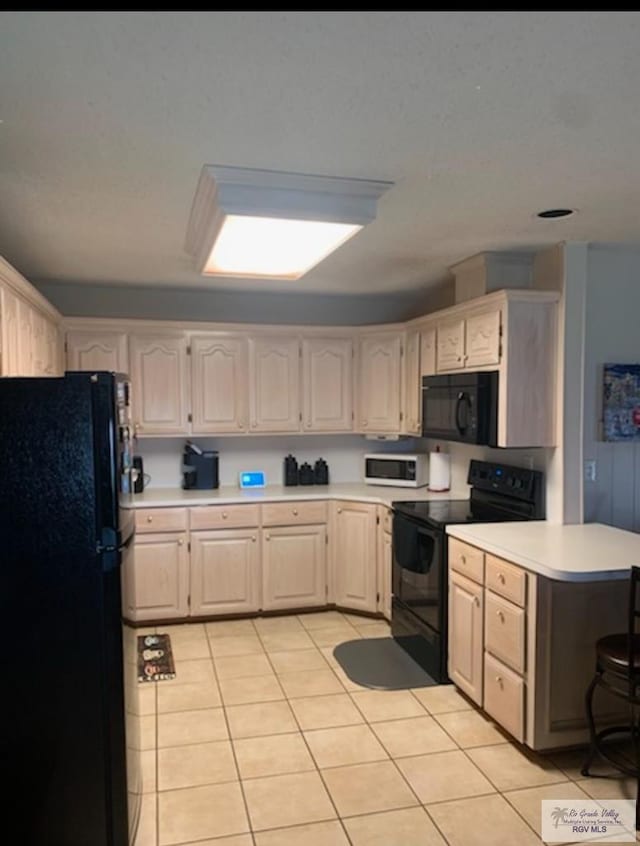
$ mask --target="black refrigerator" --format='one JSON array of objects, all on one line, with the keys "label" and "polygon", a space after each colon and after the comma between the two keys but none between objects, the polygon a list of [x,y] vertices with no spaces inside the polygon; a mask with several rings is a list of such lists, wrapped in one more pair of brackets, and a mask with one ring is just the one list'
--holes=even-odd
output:
[{"label": "black refrigerator", "polygon": [[132,484],[128,378],[117,374],[81,372],[58,378],[0,378],[0,624],[2,628],[0,758],[5,786],[2,791],[3,841],[24,846],[127,846],[133,839],[140,805],[134,633],[123,626],[121,607],[121,571],[131,550],[134,531],[132,513],[122,506]]}]

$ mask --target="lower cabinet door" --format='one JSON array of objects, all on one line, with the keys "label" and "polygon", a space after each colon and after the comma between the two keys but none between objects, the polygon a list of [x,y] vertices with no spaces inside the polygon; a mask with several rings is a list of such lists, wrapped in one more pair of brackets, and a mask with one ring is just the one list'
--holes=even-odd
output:
[{"label": "lower cabinet door", "polygon": [[322,525],[276,527],[263,530],[263,610],[269,610],[322,606],[327,604],[326,590],[327,580],[326,526]]},{"label": "lower cabinet door", "polygon": [[387,620],[391,621],[392,585],[392,534],[385,529],[385,515],[386,509],[380,508],[379,513],[380,521],[378,527],[378,578],[377,609]]},{"label": "lower cabinet door", "polygon": [[448,671],[451,681],[479,705],[483,705],[483,658],[484,654],[483,633],[483,587],[450,570],[449,585]]},{"label": "lower cabinet door", "polygon": [[186,532],[178,533],[148,534],[137,535],[132,549],[123,562],[123,614],[128,619],[139,621],[183,618],[189,615],[189,558]]},{"label": "lower cabinet door", "polygon": [[229,530],[199,531],[191,533],[191,616],[210,616],[218,614],[255,612],[261,607],[260,574],[260,562],[258,528]]},{"label": "lower cabinet door", "polygon": [[338,606],[348,609],[376,612],[377,606],[377,577],[376,506],[350,502],[338,502],[335,507],[335,601]]}]

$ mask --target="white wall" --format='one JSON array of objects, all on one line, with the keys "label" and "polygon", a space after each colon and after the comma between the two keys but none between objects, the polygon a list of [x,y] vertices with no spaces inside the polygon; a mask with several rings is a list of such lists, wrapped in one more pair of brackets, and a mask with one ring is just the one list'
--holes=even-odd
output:
[{"label": "white wall", "polygon": [[596,482],[584,482],[584,520],[602,522],[640,532],[640,443],[606,443],[601,440],[602,398],[602,368],[605,363],[640,363],[640,249],[615,245],[589,245],[588,258],[585,346],[584,417],[583,429],[584,460],[596,460]]}]

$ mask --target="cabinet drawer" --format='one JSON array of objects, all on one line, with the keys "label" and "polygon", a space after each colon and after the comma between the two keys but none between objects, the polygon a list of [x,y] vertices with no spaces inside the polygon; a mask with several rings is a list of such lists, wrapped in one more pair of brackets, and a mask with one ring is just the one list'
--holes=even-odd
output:
[{"label": "cabinet drawer", "polygon": [[523,679],[490,655],[485,652],[484,669],[484,709],[491,717],[511,734],[521,743],[524,739],[524,711],[525,685]]},{"label": "cabinet drawer", "polygon": [[193,507],[189,509],[190,515],[190,526],[192,530],[220,529],[233,528],[244,528],[257,527],[259,523],[259,506],[254,504],[248,505],[241,505]]},{"label": "cabinet drawer", "polygon": [[480,584],[483,584],[484,574],[484,554],[481,550],[460,541],[454,538],[449,538],[449,567]]},{"label": "cabinet drawer", "polygon": [[135,514],[135,528],[138,533],[184,531],[187,529],[187,510],[184,508],[159,508],[146,508],[136,509]]},{"label": "cabinet drawer", "polygon": [[325,501],[293,501],[264,504],[262,514],[264,526],[288,525],[325,523],[327,519],[327,509]]},{"label": "cabinet drawer", "polygon": [[525,672],[525,614],[524,610],[486,590],[485,595],[485,649],[504,662],[514,670],[521,673]]},{"label": "cabinet drawer", "polygon": [[525,608],[526,588],[526,572],[521,568],[487,553],[486,557],[485,584],[493,592],[502,596],[521,607]]}]

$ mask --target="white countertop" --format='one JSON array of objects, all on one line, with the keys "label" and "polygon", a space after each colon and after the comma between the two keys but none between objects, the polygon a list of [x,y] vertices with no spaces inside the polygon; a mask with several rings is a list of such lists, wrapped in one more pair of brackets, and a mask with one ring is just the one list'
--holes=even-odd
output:
[{"label": "white countertop", "polygon": [[596,581],[628,578],[631,566],[640,564],[640,534],[627,531],[596,523],[573,525],[550,524],[545,521],[453,525],[446,527],[447,534],[521,566],[526,569],[558,581]]},{"label": "white countertop", "polygon": [[338,499],[359,501],[390,506],[393,501],[403,501],[469,499],[468,489],[459,492],[451,491],[440,493],[428,491],[426,487],[410,488],[370,485],[362,483],[338,483],[325,486],[299,486],[289,487],[270,485],[262,489],[241,490],[236,486],[223,486],[215,490],[183,490],[179,488],[152,488],[132,496],[122,504],[129,508],[152,507],[187,506],[265,502]]}]

